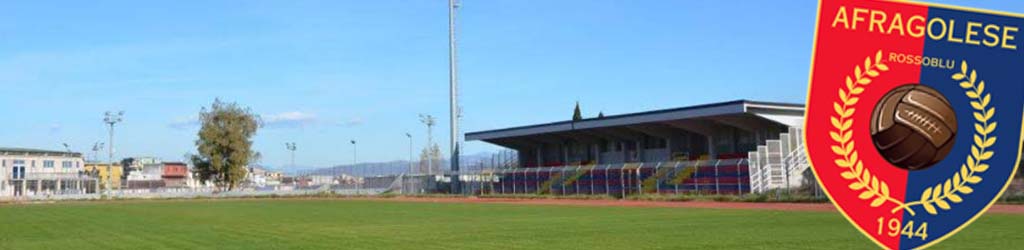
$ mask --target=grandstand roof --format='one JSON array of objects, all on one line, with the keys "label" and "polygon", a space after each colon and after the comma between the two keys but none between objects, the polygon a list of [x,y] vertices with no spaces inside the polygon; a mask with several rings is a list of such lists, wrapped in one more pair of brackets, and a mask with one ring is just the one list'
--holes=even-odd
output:
[{"label": "grandstand roof", "polygon": [[39,149],[19,148],[4,147],[0,147],[0,155],[34,155],[57,156],[81,157],[80,153],[62,151],[48,150]]},{"label": "grandstand roof", "polygon": [[575,121],[570,120],[541,124],[467,133],[466,141],[480,140],[506,146],[514,143],[508,140],[525,139],[538,136],[563,135],[570,138],[576,138],[592,134],[596,137],[617,137],[618,132],[656,134],[660,131],[679,129],[700,133],[701,127],[720,125],[725,125],[742,128],[750,128],[770,123],[793,127],[802,126],[804,109],[804,105],[800,104],[737,100],[725,102],[608,116],[600,118],[591,118]]}]

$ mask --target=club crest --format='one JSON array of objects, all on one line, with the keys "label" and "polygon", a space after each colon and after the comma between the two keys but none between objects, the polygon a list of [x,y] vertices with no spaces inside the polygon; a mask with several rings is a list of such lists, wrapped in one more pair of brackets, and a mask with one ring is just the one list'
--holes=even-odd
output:
[{"label": "club crest", "polygon": [[826,0],[820,2],[811,70],[805,124],[807,152],[815,175],[835,205],[854,226],[878,245],[892,249],[914,249],[927,247],[952,236],[983,214],[1005,190],[1016,171],[1020,155],[1024,112],[1024,76],[1019,65],[1024,65],[1024,45],[1019,30],[1024,24],[1023,15],[910,2]]}]

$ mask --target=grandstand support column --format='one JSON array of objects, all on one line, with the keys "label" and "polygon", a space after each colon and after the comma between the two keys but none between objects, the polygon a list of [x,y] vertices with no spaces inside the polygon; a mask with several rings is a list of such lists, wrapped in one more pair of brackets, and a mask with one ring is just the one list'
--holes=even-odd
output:
[{"label": "grandstand support column", "polygon": [[594,155],[593,159],[595,160],[590,164],[600,164],[601,162],[600,145],[596,143],[594,144],[592,144],[592,150]]},{"label": "grandstand support column", "polygon": [[571,147],[571,143],[563,143],[562,145],[561,143],[562,160],[562,164],[560,165],[568,165],[570,160],[569,159],[569,152]]},{"label": "grandstand support column", "polygon": [[62,193],[62,179],[58,179],[56,180],[55,191],[57,192],[54,192],[59,194]]},{"label": "grandstand support column", "polygon": [[714,137],[712,135],[708,135],[706,136],[707,140],[707,149],[709,160],[717,159],[717,155],[715,151],[714,141]]},{"label": "grandstand support column", "polygon": [[[677,177],[673,177],[674,190],[674,194],[679,194],[679,183],[682,181],[677,181],[675,180]],[[680,172],[679,168],[680,162],[677,162],[675,166],[674,167],[673,171],[675,174],[677,176],[681,173]]]},{"label": "grandstand support column", "polygon": [[635,178],[637,182],[637,190],[638,190],[637,194],[642,194],[643,187],[642,184],[641,172],[644,164],[642,161],[640,164],[634,172],[635,172]]},{"label": "grandstand support column", "polygon": [[716,160],[716,162],[714,166],[715,172],[715,180],[716,194],[721,194],[720,191],[720,182],[719,167],[721,160]]},{"label": "grandstand support column", "polygon": [[536,148],[535,150],[536,154],[536,162],[535,167],[540,167],[544,165],[543,156],[543,154],[544,144],[539,144]]},{"label": "grandstand support column", "polygon": [[641,162],[643,162],[644,158],[644,154],[643,139],[637,139],[636,143],[636,152],[637,157],[636,161]]}]

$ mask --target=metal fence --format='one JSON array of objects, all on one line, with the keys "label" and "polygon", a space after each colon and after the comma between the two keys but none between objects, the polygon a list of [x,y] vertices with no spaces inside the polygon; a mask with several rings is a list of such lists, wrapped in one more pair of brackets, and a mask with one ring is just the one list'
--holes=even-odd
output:
[{"label": "metal fence", "polygon": [[748,171],[746,159],[726,159],[722,160],[686,161],[634,163],[553,167],[501,169],[459,173],[464,194],[515,194],[596,195],[625,196],[639,194],[680,194],[684,193],[705,194],[742,194],[750,192]]}]

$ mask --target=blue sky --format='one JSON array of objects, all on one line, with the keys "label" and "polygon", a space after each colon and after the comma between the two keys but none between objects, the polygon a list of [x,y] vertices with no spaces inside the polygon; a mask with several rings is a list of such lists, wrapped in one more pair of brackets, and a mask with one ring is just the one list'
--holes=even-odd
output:
[{"label": "blue sky", "polygon": [[[376,1],[0,1],[0,111],[5,117],[0,134],[0,146],[58,149],[66,142],[76,151],[87,152],[93,143],[106,141],[103,111],[123,110],[127,113],[114,138],[120,156],[155,156],[174,161],[194,149],[197,112],[216,98],[238,102],[261,114],[267,124],[255,138],[255,148],[264,155],[263,164],[284,166],[290,159],[283,143],[296,141],[298,165],[323,166],[353,162],[349,139],[358,140],[359,162],[401,160],[408,158],[406,132],[412,132],[417,149],[425,144],[426,130],[417,117],[421,112],[439,117],[434,137],[447,152],[447,0]],[[805,93],[816,6],[815,1],[616,1],[464,0],[459,19],[459,51],[463,132],[484,130],[569,119],[575,102],[580,101],[584,115],[617,114],[738,99],[803,103]],[[1024,3],[1013,1],[949,1],[938,2],[1024,13]],[[498,150],[484,143],[470,142],[465,145],[466,154]]]}]

